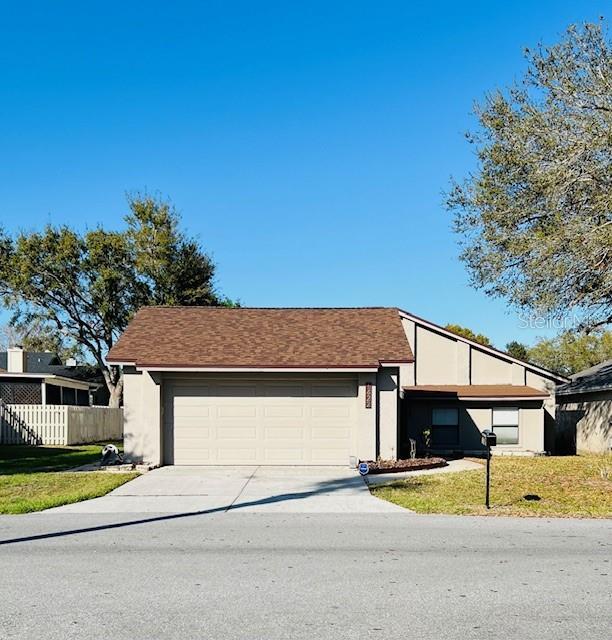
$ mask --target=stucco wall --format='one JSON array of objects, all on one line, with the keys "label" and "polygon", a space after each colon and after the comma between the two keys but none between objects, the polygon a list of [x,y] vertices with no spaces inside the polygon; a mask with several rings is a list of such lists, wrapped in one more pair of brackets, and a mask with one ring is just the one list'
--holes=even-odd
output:
[{"label": "stucco wall", "polygon": [[578,452],[583,451],[587,452],[600,453],[609,451],[612,446],[612,391],[586,394],[572,396],[558,396],[559,403],[557,407],[557,415],[560,435],[568,439]]},{"label": "stucco wall", "polygon": [[380,456],[384,459],[396,459],[398,456],[398,421],[399,417],[398,413],[399,409],[398,402],[399,397],[398,380],[398,370],[391,368],[382,368],[377,375],[377,387],[379,406],[378,413],[380,441],[379,443],[380,451]]},{"label": "stucco wall", "polygon": [[[376,391],[377,375],[374,373],[360,373],[358,376],[358,415],[357,436],[358,448],[356,452],[356,457],[363,460],[373,460],[376,456],[376,423],[378,395]],[[372,405],[370,409],[366,408],[366,385],[371,383],[372,397]]]},{"label": "stucco wall", "polygon": [[457,349],[456,342],[422,327],[417,326],[416,333],[416,385],[437,384],[457,384]]},{"label": "stucco wall", "polygon": [[148,372],[137,373],[128,371],[124,372],[124,450],[127,459],[140,462],[142,461],[155,464],[162,464],[161,438],[161,374],[156,374],[155,378]]},{"label": "stucco wall", "polygon": [[[453,336],[444,334],[407,318],[402,318],[402,324],[416,361],[414,365],[400,367],[400,386],[426,385],[511,384],[522,386],[526,385],[554,393],[555,382],[553,378],[532,370],[529,366],[514,362],[500,353],[490,353]],[[554,417],[554,401],[552,397],[546,404],[546,408],[550,415]]]},{"label": "stucco wall", "polygon": [[507,361],[473,347],[471,349],[471,384],[512,384],[513,374],[512,362]]}]

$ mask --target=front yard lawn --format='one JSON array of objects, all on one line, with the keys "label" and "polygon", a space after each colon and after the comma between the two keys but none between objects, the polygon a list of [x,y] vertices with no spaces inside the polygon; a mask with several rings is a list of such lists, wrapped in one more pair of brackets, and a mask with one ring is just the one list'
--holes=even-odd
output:
[{"label": "front yard lawn", "polygon": [[102,496],[115,488],[136,477],[138,473],[90,472],[60,472],[63,470],[99,461],[102,444],[65,447],[0,446],[0,514],[14,514],[31,512]]},{"label": "front yard lawn", "polygon": [[47,472],[43,473],[17,474],[6,476],[0,476],[0,514],[16,514],[37,511],[102,496],[119,486],[135,478],[139,473],[86,472],[70,473]]},{"label": "front yard lawn", "polygon": [[[59,471],[99,461],[101,456],[101,450],[105,443],[101,444],[92,444],[72,446],[38,446],[16,445],[0,445],[0,475],[41,471]],[[120,443],[114,443],[121,449]]]},{"label": "front yard lawn", "polygon": [[503,457],[493,458],[491,464],[491,510],[484,507],[485,469],[447,474],[417,476],[387,485],[371,488],[372,493],[378,497],[420,513],[432,513],[478,515],[556,517],[587,517],[612,518],[612,455],[582,455],[580,456],[523,458]]}]

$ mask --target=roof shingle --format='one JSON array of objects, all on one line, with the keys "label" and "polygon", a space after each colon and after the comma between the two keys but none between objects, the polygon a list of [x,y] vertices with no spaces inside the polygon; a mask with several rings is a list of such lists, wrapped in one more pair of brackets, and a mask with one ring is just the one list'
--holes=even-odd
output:
[{"label": "roof shingle", "polygon": [[580,372],[574,375],[570,383],[557,387],[556,395],[566,395],[606,391],[612,389],[612,360],[607,360],[588,369]]},{"label": "roof shingle", "polygon": [[145,367],[200,368],[302,368],[378,367],[382,362],[411,362],[413,357],[396,308],[265,308],[183,307],[145,307],[139,311],[108,355],[109,362],[133,363]]}]

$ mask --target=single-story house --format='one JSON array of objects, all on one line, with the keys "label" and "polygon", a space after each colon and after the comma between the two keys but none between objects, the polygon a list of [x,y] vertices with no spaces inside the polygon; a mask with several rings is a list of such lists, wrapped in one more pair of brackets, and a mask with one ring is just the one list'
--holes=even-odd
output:
[{"label": "single-story house", "polygon": [[533,454],[546,451],[549,427],[554,423],[555,385],[568,379],[456,334],[398,308],[251,308],[147,307],[139,311],[106,358],[111,363],[124,366],[125,453],[133,459],[159,464],[227,465],[345,465],[358,459],[393,458],[408,455],[411,439],[421,440],[424,431],[431,431],[431,448],[440,453],[481,453],[480,431],[491,427],[498,435],[497,453]]},{"label": "single-story house", "polygon": [[556,389],[557,405],[557,419],[559,435],[564,439],[567,452],[584,451],[600,453],[609,452],[612,448],[612,360],[608,360],[572,376],[572,381]]},{"label": "single-story house", "polygon": [[48,351],[42,352],[29,352],[20,347],[14,347],[0,353],[0,400],[7,404],[73,405],[80,406],[88,406],[92,404],[106,404],[108,399],[106,388],[98,373],[89,366],[80,366],[73,362],[62,363],[57,354]]}]

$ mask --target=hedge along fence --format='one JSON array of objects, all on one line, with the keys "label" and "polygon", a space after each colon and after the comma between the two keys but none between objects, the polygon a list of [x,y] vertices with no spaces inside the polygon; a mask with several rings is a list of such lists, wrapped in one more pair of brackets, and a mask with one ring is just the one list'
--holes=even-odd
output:
[{"label": "hedge along fence", "polygon": [[0,444],[61,445],[68,445],[120,439],[123,437],[123,410],[119,408],[70,406],[66,405],[4,404],[0,402]]}]

